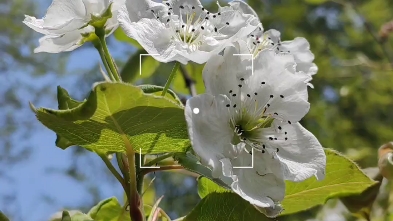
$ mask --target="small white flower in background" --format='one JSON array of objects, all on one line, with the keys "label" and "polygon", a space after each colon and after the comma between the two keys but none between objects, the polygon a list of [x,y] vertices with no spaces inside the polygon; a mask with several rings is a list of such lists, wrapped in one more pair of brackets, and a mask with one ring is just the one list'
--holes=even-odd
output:
[{"label": "small white flower in background", "polygon": [[[294,56],[277,53],[269,49],[260,51],[253,61],[250,56],[234,56],[240,52],[238,47],[231,46],[225,49],[223,55],[215,55],[207,62],[203,72],[203,77],[206,88],[206,93],[192,98],[187,101],[185,112],[189,133],[193,148],[200,157],[202,163],[209,166],[216,177],[227,176],[233,179],[232,190],[256,206],[268,216],[273,217],[278,215],[281,211],[280,201],[284,198],[285,192],[284,180],[289,180],[297,182],[315,176],[319,179],[324,179],[326,157],[322,147],[315,137],[298,123],[309,110],[307,85],[304,81],[304,76],[296,73]],[[254,157],[254,168],[234,168],[234,166],[252,167],[251,157]],[[198,114],[191,112],[195,108],[200,109]],[[254,68],[252,73],[252,63]]]},{"label": "small white flower in background", "polygon": [[[118,27],[117,16],[117,9],[126,1],[124,0],[54,0],[48,9],[45,16],[41,19],[26,15],[23,22],[28,26],[34,30],[45,35],[45,36],[39,39],[40,45],[33,51],[36,53],[40,52],[57,53],[65,51],[71,51],[81,46],[86,41],[88,41],[89,34],[94,33],[95,31],[94,25],[103,25],[108,36],[110,34]],[[101,22],[105,24],[97,24]]]},{"label": "small white flower in background", "polygon": [[193,61],[197,63],[204,63],[213,55],[218,53],[231,43],[245,37],[253,31],[259,25],[258,18],[253,15],[242,13],[239,9],[234,9],[233,5],[239,3],[229,3],[230,6],[223,7],[219,6],[218,12],[214,13],[210,12],[202,6],[199,0],[171,0],[158,3],[148,0],[133,0],[125,2],[127,3],[119,12],[118,20],[125,33],[130,37],[138,41],[144,48],[149,53],[158,61],[163,62],[178,61],[185,64],[189,61]]},{"label": "small white flower in background", "polygon": [[[314,55],[311,51],[309,42],[305,38],[301,37],[297,37],[291,41],[281,41],[280,36],[280,32],[273,29],[266,31],[262,30],[262,24],[259,27],[242,40],[246,42],[242,48],[240,53],[245,53],[257,55],[261,51],[267,49],[273,49],[278,54],[289,54],[293,55],[296,63],[296,70],[298,74],[305,74],[305,81],[308,83],[312,79],[312,75],[316,74],[319,68],[313,63]],[[234,0],[234,2],[237,2],[237,9],[241,11],[246,14],[250,14],[258,17],[254,10],[248,5],[242,1]],[[309,86],[313,87],[310,83]]]}]

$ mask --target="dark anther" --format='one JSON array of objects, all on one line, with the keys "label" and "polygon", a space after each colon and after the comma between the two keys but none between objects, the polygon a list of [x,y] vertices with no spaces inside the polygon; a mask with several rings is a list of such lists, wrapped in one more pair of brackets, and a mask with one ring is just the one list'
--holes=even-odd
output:
[{"label": "dark anther", "polygon": [[243,86],[240,84],[237,86],[241,88]]},{"label": "dark anther", "polygon": [[252,151],[249,151],[249,154],[252,155]]},{"label": "dark anther", "polygon": [[226,107],[230,107],[230,104],[227,104]]},{"label": "dark anther", "polygon": [[171,21],[169,20],[171,19],[167,19],[167,22]]},{"label": "dark anther", "polygon": [[253,42],[254,45],[257,45],[255,44],[257,43]]},{"label": "dark anther", "polygon": [[229,22],[226,22],[226,25],[229,25]]},{"label": "dark anther", "polygon": [[257,91],[256,93],[255,91],[254,95],[258,95]]},{"label": "dark anther", "polygon": [[288,121],[289,124],[291,124],[291,121]]},{"label": "dark anther", "polygon": [[192,6],[192,9],[195,9],[195,6]]},{"label": "dark anther", "polygon": [[286,138],[285,136],[285,140],[288,140],[287,136]]},{"label": "dark anther", "polygon": [[265,153],[265,150],[262,150],[262,153]]},{"label": "dark anther", "polygon": [[180,5],[182,6],[179,6],[179,8],[184,9],[184,6]]},{"label": "dark anther", "polygon": [[279,152],[279,148],[277,148],[277,152]]},{"label": "dark anther", "polygon": [[211,13],[207,11],[207,14],[209,14]]},{"label": "dark anther", "polygon": [[168,15],[171,15],[170,11],[169,13],[168,11]]},{"label": "dark anther", "polygon": [[237,95],[235,94],[231,95],[234,97]]},{"label": "dark anther", "polygon": [[194,30],[196,29],[192,29],[192,32],[196,31]]},{"label": "dark anther", "polygon": [[230,90],[229,93],[232,93],[232,90]]},{"label": "dark anther", "polygon": [[241,81],[244,81],[244,78],[240,78]]},{"label": "dark anther", "polygon": [[182,27],[183,28],[186,26],[183,24]]},{"label": "dark anther", "polygon": [[219,30],[215,27],[214,30],[216,32]]},{"label": "dark anther", "polygon": [[261,82],[261,84],[265,84],[265,82]]},{"label": "dark anther", "polygon": [[205,20],[208,20],[210,18],[206,17],[205,16]]},{"label": "dark anther", "polygon": [[168,6],[170,6],[170,4],[168,3],[165,4]]},{"label": "dark anther", "polygon": [[285,135],[287,135],[287,132],[285,132]]},{"label": "dark anther", "polygon": [[274,140],[277,140],[277,138],[274,138]]},{"label": "dark anther", "polygon": [[271,43],[271,45],[274,45],[274,43]]},{"label": "dark anther", "polygon": [[216,18],[216,15],[213,15],[213,18]]},{"label": "dark anther", "polygon": [[282,98],[284,98],[284,96],[282,95],[279,96]]},{"label": "dark anther", "polygon": [[275,96],[271,95],[270,94],[270,98],[273,98]]},{"label": "dark anther", "polygon": [[274,115],[278,115],[279,114],[275,112]]},{"label": "dark anther", "polygon": [[201,26],[201,29],[204,30],[204,28],[205,27]]},{"label": "dark anther", "polygon": [[202,11],[204,11],[206,9],[202,7]]},{"label": "dark anther", "polygon": [[151,10],[152,13],[154,13],[154,10]]},{"label": "dark anther", "polygon": [[219,15],[221,15],[220,11],[218,14]]},{"label": "dark anther", "polygon": [[266,148],[267,147],[263,144],[262,146],[264,150]]},{"label": "dark anther", "polygon": [[247,97],[251,97],[251,95],[249,94],[247,94]]},{"label": "dark anther", "polygon": [[280,126],[278,126],[278,129],[281,130],[283,128]]},{"label": "dark anther", "polygon": [[236,108],[236,104],[235,105],[234,103],[233,108]]},{"label": "dark anther", "polygon": [[273,138],[271,137],[269,137],[269,140],[273,140]]},{"label": "dark anther", "polygon": [[270,107],[270,104],[267,104],[267,107]]},{"label": "dark anther", "polygon": [[249,35],[252,37],[254,37],[254,35]]}]

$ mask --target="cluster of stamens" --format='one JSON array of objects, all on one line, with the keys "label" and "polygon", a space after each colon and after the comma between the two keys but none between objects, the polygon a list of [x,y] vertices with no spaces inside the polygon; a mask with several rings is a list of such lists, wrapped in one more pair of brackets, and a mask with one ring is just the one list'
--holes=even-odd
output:
[{"label": "cluster of stamens", "polygon": [[[259,34],[254,32],[249,35],[249,50],[254,57],[256,57],[259,52],[265,49],[273,49],[278,53],[285,54],[289,54],[290,52],[291,51],[282,50],[281,40],[277,38],[277,42],[274,42],[271,37],[264,33],[265,34]],[[259,28],[259,32],[263,31],[261,30],[263,29]]]},{"label": "cluster of stamens", "polygon": [[[238,137],[240,141],[260,152],[265,153],[268,145],[260,141],[260,138],[253,138],[253,130],[270,127],[275,119],[282,122],[282,119],[279,113],[266,113],[271,106],[271,102],[276,96],[270,94],[264,105],[258,105],[258,101],[261,101],[260,96],[267,96],[257,93],[259,92],[248,93],[244,93],[243,89],[245,79],[240,77],[237,92],[236,94],[233,89],[228,92],[228,97],[231,101],[231,104],[225,104],[229,111],[230,115],[230,123],[234,129],[234,134]],[[279,136],[271,136],[267,139],[272,142],[280,140],[283,141],[288,141],[288,132],[283,130],[282,126],[277,126],[276,131]],[[259,84],[263,87],[267,86],[267,82],[263,81]],[[276,97],[283,100],[285,95],[280,95]],[[276,148],[275,151],[278,152],[280,148]],[[291,124],[291,121],[287,121],[288,124]],[[246,150],[251,154],[251,150]],[[274,101],[277,102],[285,102],[283,101]]]},{"label": "cluster of stamens", "polygon": [[204,37],[216,37],[221,35],[220,32],[223,28],[229,26],[229,22],[226,22],[223,26],[219,28],[214,25],[211,20],[217,19],[221,14],[220,12],[216,13],[211,13],[204,8],[199,6],[187,6],[179,5],[179,13],[175,14],[173,8],[170,3],[166,2],[167,10],[166,14],[160,16],[159,12],[152,10],[151,11],[156,18],[161,22],[170,30],[173,40],[180,42],[182,46],[187,48],[191,51],[197,51],[204,42]]}]

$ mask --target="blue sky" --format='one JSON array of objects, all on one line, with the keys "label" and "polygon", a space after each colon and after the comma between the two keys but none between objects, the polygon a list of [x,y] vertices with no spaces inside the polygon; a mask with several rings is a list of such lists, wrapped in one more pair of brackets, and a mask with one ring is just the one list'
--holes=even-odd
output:
[{"label": "blue sky", "polygon": [[[23,87],[17,89],[17,97],[24,107],[17,110],[11,110],[14,115],[31,123],[34,129],[30,131],[29,137],[25,139],[24,128],[19,128],[12,136],[15,151],[27,146],[32,149],[31,154],[28,158],[6,169],[9,179],[0,180],[0,193],[15,196],[15,201],[10,201],[15,205],[11,206],[13,214],[19,214],[14,221],[39,221],[48,220],[51,215],[66,206],[79,205],[85,203],[92,204],[92,200],[85,186],[58,171],[66,169],[76,161],[72,157],[70,149],[62,150],[55,146],[55,134],[36,121],[33,113],[29,109],[28,102],[35,100],[35,95],[30,93],[28,89]],[[83,69],[88,70],[99,62],[98,52],[89,47],[83,47],[70,53],[70,58],[67,69],[70,74],[62,77],[55,73],[50,73],[41,77],[33,77],[25,73],[15,73],[5,76],[0,83],[1,88],[6,88],[10,85],[26,85],[37,89],[50,85],[49,92],[41,96],[34,104],[37,107],[57,108],[57,103],[55,99],[57,85],[60,85],[70,91],[71,95],[79,96],[85,92],[73,91],[79,78],[77,75],[83,75]],[[122,199],[121,186],[103,179],[100,185],[100,198],[104,199],[115,195]],[[123,55],[132,48],[114,41],[111,48],[113,54],[118,57]],[[42,17],[52,1],[40,0],[40,11],[33,16]],[[99,157],[91,154],[90,159],[99,165],[103,165]],[[39,54],[35,54],[31,51],[26,51],[33,56],[42,56]],[[44,198],[53,199],[52,203],[47,203]],[[90,165],[85,162],[87,168]],[[6,109],[1,107],[2,111]],[[8,204],[4,202],[0,204]]]}]

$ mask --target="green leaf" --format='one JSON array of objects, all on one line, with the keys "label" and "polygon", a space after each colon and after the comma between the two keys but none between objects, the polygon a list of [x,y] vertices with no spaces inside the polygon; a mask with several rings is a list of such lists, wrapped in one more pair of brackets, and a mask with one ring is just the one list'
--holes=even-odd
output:
[{"label": "green leaf", "polygon": [[85,148],[99,153],[118,152],[125,152],[127,147],[137,152],[141,149],[143,154],[151,153],[184,152],[190,146],[184,114],[182,107],[167,98],[146,94],[138,87],[122,83],[105,83],[96,84],[93,90],[86,101],[82,104],[74,108],[67,110],[54,110],[42,108],[36,109],[36,115],[39,121],[47,127],[66,139],[72,144],[81,146]]},{"label": "green leaf", "polygon": [[94,221],[90,216],[79,211],[75,212],[71,212],[71,215],[68,211],[64,211],[63,210],[61,219],[59,218],[52,219],[51,221]]},{"label": "green leaf", "polygon": [[196,173],[209,179],[213,181],[219,185],[227,189],[230,189],[230,185],[231,181],[230,178],[223,180],[217,178],[213,178],[212,173],[212,171],[208,168],[204,166],[203,166],[199,163],[197,158],[193,155],[189,153],[175,153],[174,155],[174,159],[179,162],[182,166],[188,170]]},{"label": "green leaf", "polygon": [[[58,86],[57,89],[57,94],[58,106],[59,110],[66,110],[70,109],[75,108],[84,102],[73,100],[65,89],[60,86]],[[57,133],[56,143],[55,141],[56,145],[57,146],[63,149],[67,148],[69,146],[73,145],[70,141],[65,138],[60,136]]]},{"label": "green leaf", "polygon": [[[153,85],[138,85],[143,91],[144,93],[153,94],[159,96],[161,96],[162,90],[163,92],[164,87]],[[182,106],[184,106],[180,99],[172,90],[168,89],[167,93],[166,93],[165,97],[173,100],[177,103]]]},{"label": "green leaf", "polygon": [[115,30],[113,34],[114,36],[118,41],[125,42],[137,48],[138,49],[143,49],[143,48],[137,41],[133,39],[128,37],[121,28],[119,28]]},{"label": "green leaf", "polygon": [[374,180],[378,182],[368,188],[360,194],[341,197],[340,199],[342,202],[353,215],[362,219],[367,220],[371,220],[370,215],[372,211],[372,208],[377,197],[380,191],[380,188],[382,183],[383,177],[380,173],[378,166],[373,168],[367,168],[363,170],[367,176]]},{"label": "green leaf", "polygon": [[243,199],[239,195],[230,192],[218,193],[213,192],[208,195],[200,201],[196,207],[182,220],[185,221],[263,221],[274,220],[272,219],[268,219],[265,215],[261,213],[253,206],[250,203]]},{"label": "green leaf", "polygon": [[131,220],[129,214],[129,212],[120,205],[117,199],[118,198],[113,197],[104,200],[100,202],[89,211],[88,215],[89,215],[96,221],[116,221],[120,220],[125,221],[129,221]]},{"label": "green leaf", "polygon": [[327,157],[326,176],[324,180],[318,181],[314,177],[299,183],[286,182],[286,196],[282,203],[284,210],[283,215],[289,214],[305,210],[321,204],[324,204],[328,199],[356,194],[360,194],[369,187],[375,184],[375,182],[365,175],[354,162],[333,150],[325,149],[325,152]]},{"label": "green leaf", "polygon": [[305,0],[306,3],[317,5],[322,4],[328,1],[329,0]]},{"label": "green leaf", "polygon": [[[372,186],[376,183],[364,174],[355,163],[333,150],[325,149],[325,151],[327,158],[326,175],[325,179],[321,181],[317,181],[315,177],[309,179],[298,183],[286,182],[286,195],[282,203],[284,209],[285,209],[281,215],[285,215],[305,210],[324,203],[329,199],[344,196],[359,194],[371,186]],[[227,190],[212,182],[203,179],[198,181],[198,192],[201,197],[204,197],[208,194],[214,192],[224,192]]]},{"label": "green leaf", "polygon": [[[131,83],[137,80],[138,79],[142,79],[150,77],[157,69],[160,65],[160,62],[159,62],[152,57],[150,56],[141,56],[141,54],[147,54],[147,52],[143,49],[139,49],[138,51],[131,56],[130,57],[124,66],[120,74],[124,82],[128,82]],[[141,67],[142,69],[139,68]]]},{"label": "green leaf", "polygon": [[0,221],[9,221],[9,220],[2,212],[1,210],[0,212]]},{"label": "green leaf", "polygon": [[209,194],[215,192],[221,193],[222,192],[230,192],[230,190],[228,189],[226,189],[216,184],[216,183],[211,180],[204,177],[199,177],[197,181],[198,181],[197,186],[198,184],[198,195],[202,198],[203,198]]}]

